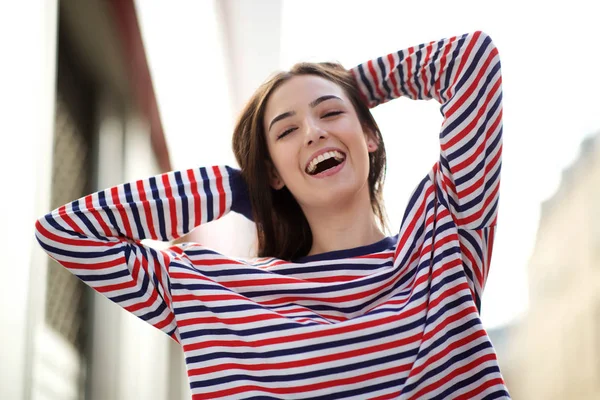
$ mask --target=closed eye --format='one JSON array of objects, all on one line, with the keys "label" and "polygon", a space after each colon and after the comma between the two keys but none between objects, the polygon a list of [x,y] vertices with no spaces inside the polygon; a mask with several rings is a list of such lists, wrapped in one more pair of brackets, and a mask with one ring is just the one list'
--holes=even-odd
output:
[{"label": "closed eye", "polygon": [[290,128],[279,135],[278,134],[277,139],[280,139],[286,136],[290,133],[297,129],[298,128]]},{"label": "closed eye", "polygon": [[[344,111],[333,111],[323,115],[321,118],[326,118],[338,115],[344,113]],[[277,139],[280,139],[286,136],[298,128],[291,128],[283,132],[279,135],[278,134]]]},{"label": "closed eye", "polygon": [[333,112],[326,113],[326,114],[322,116],[322,118],[326,118],[332,116],[338,115],[344,113],[343,111],[331,111]]}]

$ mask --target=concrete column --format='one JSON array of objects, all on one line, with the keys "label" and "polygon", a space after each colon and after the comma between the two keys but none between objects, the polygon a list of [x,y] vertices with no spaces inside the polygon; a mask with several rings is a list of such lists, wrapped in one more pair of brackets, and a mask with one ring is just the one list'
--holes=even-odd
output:
[{"label": "concrete column", "polygon": [[[90,307],[91,320],[90,325],[89,372],[87,387],[87,397],[92,400],[117,399],[118,387],[121,378],[122,366],[118,361],[123,347],[121,334],[122,318],[122,310],[102,295],[93,292]],[[96,190],[108,188],[123,182],[124,178],[124,123],[122,109],[119,101],[114,98],[111,93],[102,93],[98,99],[96,117],[98,122],[97,131],[97,160]]]}]

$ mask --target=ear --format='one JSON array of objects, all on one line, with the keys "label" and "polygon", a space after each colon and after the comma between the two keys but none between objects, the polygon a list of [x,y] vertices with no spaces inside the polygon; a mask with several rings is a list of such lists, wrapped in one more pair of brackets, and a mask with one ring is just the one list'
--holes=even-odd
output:
[{"label": "ear", "polygon": [[375,134],[371,129],[366,128],[364,129],[365,135],[365,139],[367,146],[368,152],[371,153],[377,151],[379,143],[379,142]]},{"label": "ear", "polygon": [[278,190],[282,189],[285,185],[279,174],[271,161],[267,161],[266,164],[269,177],[269,182],[272,188],[276,190]]}]

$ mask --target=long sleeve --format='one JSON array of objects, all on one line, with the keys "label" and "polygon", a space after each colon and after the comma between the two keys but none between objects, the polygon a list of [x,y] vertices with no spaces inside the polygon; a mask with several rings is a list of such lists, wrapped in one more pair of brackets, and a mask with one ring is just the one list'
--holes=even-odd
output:
[{"label": "long sleeve", "polygon": [[441,194],[458,226],[468,229],[476,229],[496,225],[502,144],[502,88],[501,67],[498,51],[490,37],[481,31],[415,46],[371,60],[357,66],[351,70],[368,105],[372,107],[402,96],[417,100],[436,99],[441,105],[440,110],[444,118],[440,132],[440,158],[437,168],[441,175],[440,183]]},{"label": "long sleeve", "polygon": [[139,242],[144,239],[167,241],[181,236],[199,225],[219,218],[231,210],[247,213],[250,209],[246,204],[247,193],[245,184],[238,170],[223,166],[200,168],[172,172],[124,184],[89,195],[62,206],[36,221],[36,238],[45,251],[53,258],[90,286],[132,313],[178,340],[178,335],[171,303],[170,284],[168,272],[169,266],[179,255],[175,248],[161,251],[149,247]]},{"label": "long sleeve", "polygon": [[364,99],[370,108],[402,96],[417,100],[438,100],[443,121],[439,135],[440,143],[440,157],[433,169],[431,176],[436,188],[436,198],[447,209],[458,228],[463,264],[475,302],[479,309],[481,296],[488,274],[496,226],[499,195],[502,143],[502,86],[501,67],[498,50],[488,35],[480,31],[418,45],[362,63],[351,70],[354,75]]}]

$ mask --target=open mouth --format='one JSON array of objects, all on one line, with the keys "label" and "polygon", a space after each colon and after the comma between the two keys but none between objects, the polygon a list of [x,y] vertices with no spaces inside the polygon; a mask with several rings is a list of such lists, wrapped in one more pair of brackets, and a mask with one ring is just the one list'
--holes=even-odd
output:
[{"label": "open mouth", "polygon": [[322,173],[336,167],[345,161],[346,155],[341,152],[336,150],[332,150],[322,154],[316,157],[310,162],[306,168],[306,172],[310,175],[314,176]]}]

